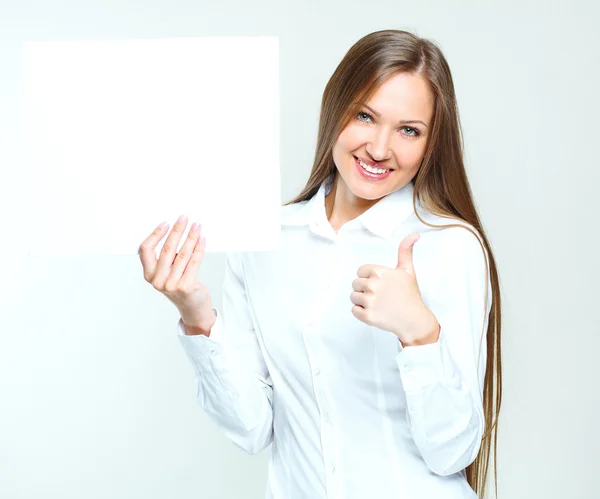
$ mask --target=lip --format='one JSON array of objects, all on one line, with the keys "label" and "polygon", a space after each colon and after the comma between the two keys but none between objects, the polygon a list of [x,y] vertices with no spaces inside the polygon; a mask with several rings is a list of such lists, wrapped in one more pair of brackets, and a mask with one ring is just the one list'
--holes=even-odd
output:
[{"label": "lip", "polygon": [[363,179],[374,182],[381,181],[389,177],[393,170],[390,169],[387,173],[379,175],[375,174],[371,174],[362,168],[359,163],[358,158],[354,157],[354,162],[356,166],[357,171]]},{"label": "lip", "polygon": [[376,168],[388,169],[393,170],[393,168],[387,166],[379,163],[375,163],[371,161],[365,159],[361,157],[353,156],[356,160],[357,159],[370,166]]}]

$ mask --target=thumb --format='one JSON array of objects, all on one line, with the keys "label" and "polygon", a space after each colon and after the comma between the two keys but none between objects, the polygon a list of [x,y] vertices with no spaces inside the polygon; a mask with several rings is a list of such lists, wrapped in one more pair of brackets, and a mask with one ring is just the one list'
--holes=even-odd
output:
[{"label": "thumb", "polygon": [[420,236],[419,232],[415,232],[410,234],[402,240],[399,246],[398,253],[398,263],[396,269],[401,269],[407,271],[409,274],[414,275],[413,258],[413,247],[415,243],[419,240]]}]

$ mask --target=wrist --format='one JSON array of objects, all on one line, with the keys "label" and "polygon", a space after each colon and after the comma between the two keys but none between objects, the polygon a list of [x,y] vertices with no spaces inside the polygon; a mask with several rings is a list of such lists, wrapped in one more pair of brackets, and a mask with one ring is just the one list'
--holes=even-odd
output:
[{"label": "wrist", "polygon": [[429,328],[426,333],[416,336],[412,339],[408,341],[403,341],[401,338],[400,340],[403,346],[416,346],[429,344],[436,343],[439,339],[441,331],[441,326],[436,321],[434,325]]},{"label": "wrist", "polygon": [[206,336],[210,336],[210,332],[216,321],[217,314],[216,309],[212,308],[212,317],[208,320],[196,318],[181,316],[185,331],[187,335],[197,335],[202,334]]}]

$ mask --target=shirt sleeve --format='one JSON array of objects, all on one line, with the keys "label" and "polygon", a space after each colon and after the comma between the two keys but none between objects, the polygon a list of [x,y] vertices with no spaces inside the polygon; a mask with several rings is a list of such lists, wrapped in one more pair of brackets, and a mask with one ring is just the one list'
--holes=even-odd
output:
[{"label": "shirt sleeve", "polygon": [[449,475],[464,469],[474,461],[478,454],[485,425],[483,409],[483,385],[486,366],[486,336],[492,299],[490,278],[484,255],[484,250],[474,235],[462,228],[454,228],[452,242],[444,246],[443,266],[435,297],[429,305],[441,326],[439,339],[436,343],[404,347],[397,354],[396,358],[407,400],[407,417],[414,441],[428,467],[436,474]]},{"label": "shirt sleeve", "polygon": [[216,321],[211,330],[210,336],[200,335],[186,335],[181,317],[177,325],[177,333],[182,346],[194,370],[197,384],[196,400],[207,414],[237,446],[251,454],[255,454],[263,450],[272,442],[273,436],[272,422],[273,418],[272,406],[273,394],[272,382],[257,339],[244,283],[241,258],[238,252],[227,253],[223,290],[222,310],[215,309],[217,313]]}]

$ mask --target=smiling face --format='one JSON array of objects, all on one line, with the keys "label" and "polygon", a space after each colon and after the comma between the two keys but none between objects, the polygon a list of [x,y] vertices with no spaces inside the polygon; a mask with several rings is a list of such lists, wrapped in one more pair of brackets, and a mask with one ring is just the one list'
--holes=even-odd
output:
[{"label": "smiling face", "polygon": [[[356,216],[370,207],[383,197],[403,187],[410,182],[417,173],[427,145],[434,108],[434,98],[426,80],[420,74],[400,73],[391,77],[379,87],[377,91],[353,118],[339,136],[333,148],[333,159],[337,169],[334,194],[336,218],[347,218],[340,215],[340,210]],[[356,158],[368,164],[392,171],[379,176],[375,175],[369,178],[369,173],[363,172]]]}]

